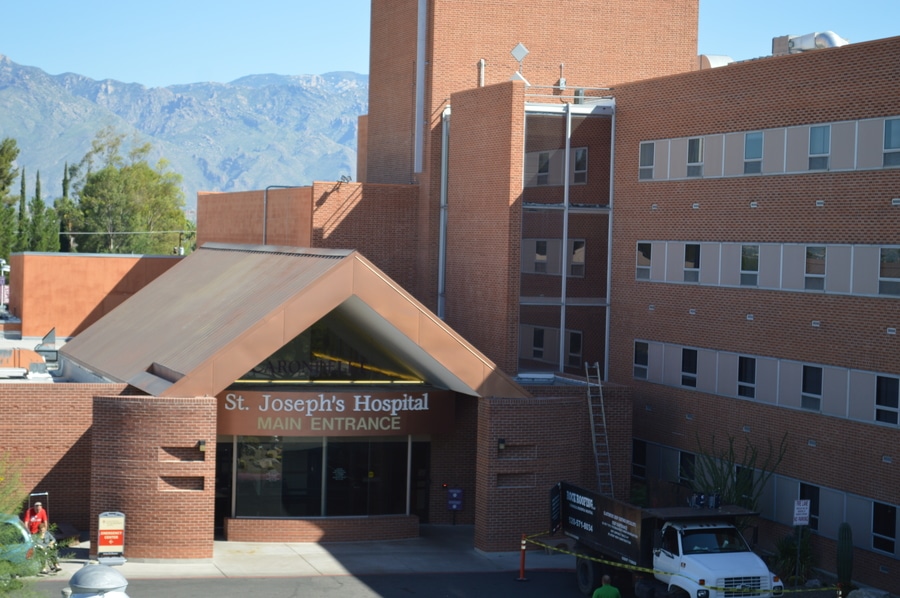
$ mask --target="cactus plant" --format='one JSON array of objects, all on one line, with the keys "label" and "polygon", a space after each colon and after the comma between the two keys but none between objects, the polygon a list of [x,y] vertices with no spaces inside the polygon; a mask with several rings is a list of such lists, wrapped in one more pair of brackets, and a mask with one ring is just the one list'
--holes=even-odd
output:
[{"label": "cactus plant", "polygon": [[853,561],[853,552],[852,529],[848,522],[844,522],[839,525],[838,531],[836,572],[837,572],[838,583],[841,588],[847,588],[851,585]]}]

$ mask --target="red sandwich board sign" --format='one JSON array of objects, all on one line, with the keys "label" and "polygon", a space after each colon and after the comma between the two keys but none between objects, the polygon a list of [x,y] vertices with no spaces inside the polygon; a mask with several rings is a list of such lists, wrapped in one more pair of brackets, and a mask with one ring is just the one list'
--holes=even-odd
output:
[{"label": "red sandwich board sign", "polygon": [[98,530],[97,555],[98,561],[102,564],[113,565],[125,563],[124,553],[125,514],[119,512],[104,512],[99,515]]}]

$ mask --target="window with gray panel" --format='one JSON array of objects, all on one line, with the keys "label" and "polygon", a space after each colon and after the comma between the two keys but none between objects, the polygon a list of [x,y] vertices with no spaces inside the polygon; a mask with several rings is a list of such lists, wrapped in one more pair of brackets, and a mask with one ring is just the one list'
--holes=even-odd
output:
[{"label": "window with gray panel", "polygon": [[884,124],[883,167],[900,166],[900,119],[887,119]]},{"label": "window with gray panel", "polygon": [[637,243],[636,270],[636,279],[641,280],[649,280],[651,275],[651,261],[652,247],[651,243]]},{"label": "window with gray panel", "polygon": [[749,398],[755,398],[756,382],[756,359],[751,357],[739,356],[738,361],[738,396]]},{"label": "window with gray panel", "polygon": [[759,257],[759,245],[743,245],[741,248],[741,259],[740,286],[758,286]]},{"label": "window with gray panel", "polygon": [[684,247],[684,275],[683,280],[686,282],[699,282],[700,266],[700,244],[686,244]]},{"label": "window with gray panel", "polygon": [[632,446],[632,475],[642,479],[646,478],[647,462],[647,443],[641,440],[633,439]]},{"label": "window with gray panel", "polygon": [[801,401],[801,408],[816,411],[820,411],[821,407],[823,387],[823,368],[816,366],[804,365],[802,370]]},{"label": "window with gray panel", "polygon": [[762,172],[763,136],[762,132],[745,133],[744,144],[744,174],[758,174]]},{"label": "window with gray panel", "polygon": [[898,424],[898,415],[900,415],[900,379],[894,377],[882,376],[877,376],[876,385],[875,420],[879,422],[896,425]]},{"label": "window with gray panel", "polygon": [[810,126],[809,133],[809,155],[808,166],[809,170],[827,170],[829,167],[830,145],[830,135],[831,129],[830,125]]},{"label": "window with gray panel", "polygon": [[894,555],[896,548],[896,527],[897,523],[896,506],[877,502],[873,502],[872,534],[872,545],[873,549]]},{"label": "window with gray panel", "polygon": [[886,295],[900,295],[900,247],[881,247],[880,252],[879,279],[879,294]]},{"label": "window with gray panel", "polygon": [[703,177],[703,138],[692,138],[688,140],[687,165],[686,177]]},{"label": "window with gray panel", "polygon": [[649,345],[647,342],[639,341],[635,341],[634,346],[633,369],[633,377],[637,379],[648,379],[649,359]]},{"label": "window with gray panel", "polygon": [[826,247],[822,246],[807,246],[806,251],[804,288],[807,290],[824,290],[825,286],[825,273]]},{"label": "window with gray panel", "polygon": [[640,144],[639,169],[639,180],[649,180],[653,178],[653,173],[655,146],[654,142],[643,142]]},{"label": "window with gray panel", "polygon": [[682,348],[682,371],[681,382],[682,386],[693,387],[697,387],[697,375],[698,353],[696,349]]},{"label": "window with gray panel", "polygon": [[799,500],[809,500],[809,522],[808,527],[816,532],[819,528],[819,514],[820,510],[819,495],[819,487],[800,482],[799,487]]}]

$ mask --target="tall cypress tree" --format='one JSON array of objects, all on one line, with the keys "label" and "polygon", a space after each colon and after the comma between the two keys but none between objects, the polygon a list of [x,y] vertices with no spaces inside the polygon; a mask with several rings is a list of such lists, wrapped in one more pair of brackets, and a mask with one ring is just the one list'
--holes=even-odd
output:
[{"label": "tall cypress tree", "polygon": [[28,219],[28,214],[26,208],[26,192],[25,169],[22,167],[21,176],[20,195],[19,199],[18,220],[17,236],[14,246],[14,251],[20,252],[29,250],[30,245]]},{"label": "tall cypress tree", "polygon": [[69,166],[66,162],[62,184],[63,195],[55,200],[54,207],[56,218],[59,222],[58,251],[69,252],[77,252],[77,244],[73,232],[77,231],[82,221],[81,212],[78,206],[69,196],[70,189],[73,179],[77,173],[77,166]]},{"label": "tall cypress tree", "polygon": [[41,184],[39,170],[36,176],[35,193],[29,205],[30,211],[30,247],[31,251],[52,252],[59,251],[59,233],[54,210],[47,207],[41,196]]}]

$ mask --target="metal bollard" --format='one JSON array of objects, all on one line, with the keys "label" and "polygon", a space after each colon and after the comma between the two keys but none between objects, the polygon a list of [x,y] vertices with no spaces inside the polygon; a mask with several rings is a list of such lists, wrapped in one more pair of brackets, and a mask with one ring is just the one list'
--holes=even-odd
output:
[{"label": "metal bollard", "polygon": [[69,587],[62,590],[62,598],[129,598],[125,591],[128,583],[122,574],[107,565],[95,564],[87,564],[74,574],[69,581]]}]

